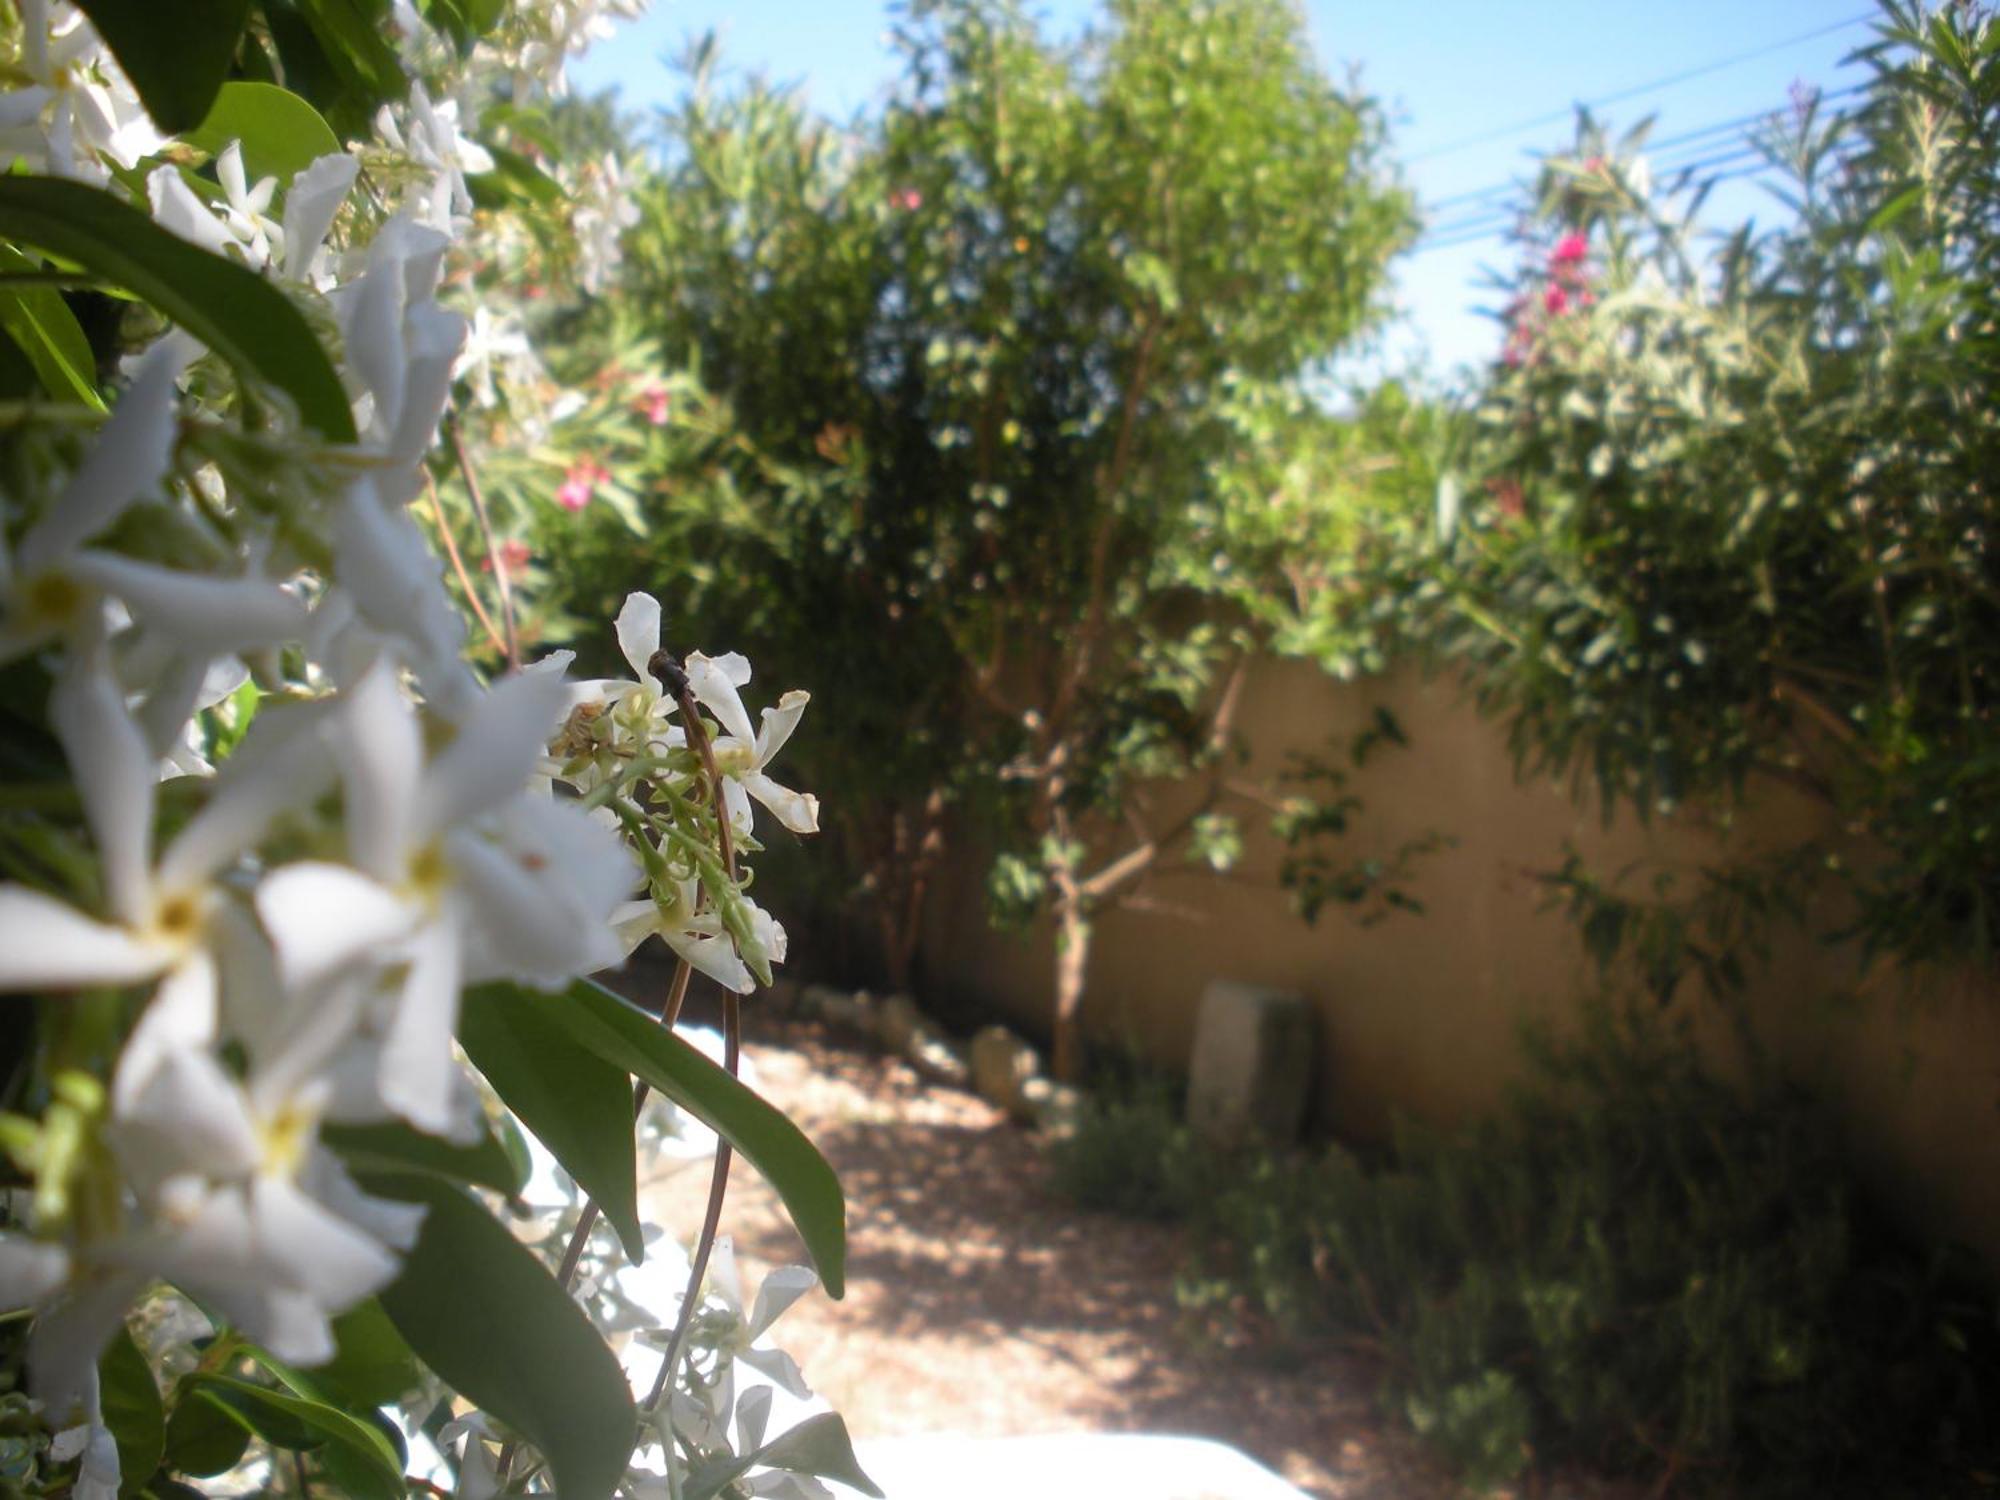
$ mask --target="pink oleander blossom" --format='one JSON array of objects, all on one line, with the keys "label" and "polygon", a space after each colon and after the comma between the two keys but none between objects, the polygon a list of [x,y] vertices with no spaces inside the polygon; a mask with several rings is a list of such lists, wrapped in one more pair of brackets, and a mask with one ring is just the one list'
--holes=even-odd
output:
[{"label": "pink oleander blossom", "polygon": [[579,512],[590,503],[598,486],[610,478],[609,472],[590,459],[583,459],[572,465],[566,472],[564,481],[556,493],[557,502],[570,512]]}]

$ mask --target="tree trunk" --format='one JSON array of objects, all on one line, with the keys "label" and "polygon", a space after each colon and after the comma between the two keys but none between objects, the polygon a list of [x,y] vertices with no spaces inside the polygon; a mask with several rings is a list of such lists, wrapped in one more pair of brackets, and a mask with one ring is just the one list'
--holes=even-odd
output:
[{"label": "tree trunk", "polygon": [[1080,1082],[1083,1060],[1081,1017],[1091,939],[1091,924],[1067,871],[1058,884],[1070,888],[1058,896],[1056,912],[1058,925],[1056,961],[1052,1072],[1057,1080],[1071,1085]]}]

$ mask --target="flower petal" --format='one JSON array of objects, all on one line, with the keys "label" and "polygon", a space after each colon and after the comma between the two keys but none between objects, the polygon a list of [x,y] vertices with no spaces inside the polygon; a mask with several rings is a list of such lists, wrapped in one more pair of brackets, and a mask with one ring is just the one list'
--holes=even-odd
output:
[{"label": "flower petal", "polygon": [[651,672],[648,664],[652,656],[660,649],[662,613],[658,601],[652,596],[637,591],[627,595],[615,622],[615,632],[622,653],[639,681],[647,685],[656,694],[662,691],[662,685]]},{"label": "flower petal", "polygon": [[422,745],[414,709],[406,702],[389,663],[379,660],[349,691],[340,727],[342,751],[338,761],[345,788],[345,821],[349,852],[356,865],[379,880],[393,884],[401,879],[405,840],[411,836],[422,769]]},{"label": "flower petal", "polygon": [[766,707],[761,714],[762,725],[756,740],[756,764],[760,769],[770,763],[789,740],[810,700],[810,694],[799,689],[784,693],[775,707]]},{"label": "flower petal", "polygon": [[458,1071],[451,1045],[459,1008],[461,976],[460,923],[454,916],[435,921],[419,931],[412,942],[409,970],[381,1049],[379,1091],[385,1104],[415,1127],[438,1135],[448,1132],[453,1120],[453,1084]]},{"label": "flower petal", "polygon": [[749,681],[748,663],[739,654],[731,653],[720,658],[710,658],[698,651],[687,657],[686,669],[691,689],[697,701],[714,713],[724,731],[739,738],[746,744],[754,744],[756,736],[737,690],[738,686]]},{"label": "flower petal", "polygon": [[808,1267],[794,1265],[776,1268],[765,1277],[760,1287],[745,1335],[753,1341],[760,1336],[790,1307],[801,1297],[818,1286],[820,1278]]},{"label": "flower petal", "polygon": [[434,759],[424,776],[417,820],[424,831],[449,829],[508,801],[524,787],[568,708],[569,688],[561,678],[544,673],[514,673],[496,683],[471,706],[451,744]]},{"label": "flower petal", "polygon": [[276,584],[260,579],[218,577],[167,568],[94,549],[77,554],[68,567],[71,574],[122,601],[140,622],[185,652],[205,658],[285,644],[303,637],[308,617],[304,604]]},{"label": "flower petal", "polygon": [[136,941],[124,928],[104,925],[86,917],[67,904],[23,886],[0,885],[0,993],[130,984],[155,976],[170,965],[173,956],[162,948]]},{"label": "flower petal", "polygon": [[335,218],[359,172],[358,158],[342,153],[319,157],[294,177],[286,196],[283,220],[285,253],[282,273],[289,280],[306,280]]},{"label": "flower petal", "polygon": [[771,811],[785,828],[797,834],[809,834],[818,832],[818,798],[812,794],[794,791],[779,784],[761,772],[756,772],[741,778],[744,790]]},{"label": "flower petal", "polygon": [[150,857],[155,791],[155,760],[110,674],[90,667],[73,667],[58,683],[50,699],[50,715],[78,785],[104,873],[107,900],[114,914],[130,925],[139,925],[149,917]]},{"label": "flower petal", "polygon": [[25,536],[16,562],[19,572],[33,573],[105,529],[135,498],[159,485],[166,472],[176,432],[175,383],[191,351],[181,340],[168,338],[155,345],[141,360],[132,382],[59,499]]}]

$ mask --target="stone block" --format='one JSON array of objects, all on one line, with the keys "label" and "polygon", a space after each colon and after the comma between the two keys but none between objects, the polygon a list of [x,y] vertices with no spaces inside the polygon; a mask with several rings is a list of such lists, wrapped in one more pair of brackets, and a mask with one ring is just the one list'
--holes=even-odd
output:
[{"label": "stone block", "polygon": [[1295,1141],[1303,1124],[1309,1084],[1316,1060],[1312,1009],[1301,995],[1254,985],[1216,979],[1207,986],[1200,1008],[1190,1068],[1187,1114],[1189,1124],[1200,1137],[1216,1145],[1233,1146],[1256,1140],[1279,1144]]},{"label": "stone block", "polygon": [[907,1055],[911,1041],[929,1024],[911,996],[896,992],[884,998],[875,1008],[875,1024],[877,1039],[886,1050],[897,1055]]},{"label": "stone block", "polygon": [[866,1032],[873,1033],[875,1005],[870,995],[864,991],[849,993],[827,986],[807,986],[801,997],[808,1009],[830,1024]]},{"label": "stone block", "polygon": [[1016,1119],[1031,1120],[1032,1111],[1023,1094],[1023,1087],[1040,1072],[1040,1060],[1033,1048],[1005,1027],[993,1025],[982,1029],[973,1037],[970,1050],[970,1063],[973,1086],[978,1094]]}]

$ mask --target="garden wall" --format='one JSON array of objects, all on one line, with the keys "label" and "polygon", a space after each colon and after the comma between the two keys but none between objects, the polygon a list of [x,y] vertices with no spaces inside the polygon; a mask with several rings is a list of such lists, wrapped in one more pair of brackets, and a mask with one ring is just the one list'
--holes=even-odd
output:
[{"label": "garden wall", "polygon": [[[1085,1024],[1095,1038],[1125,1042],[1157,1061],[1185,1068],[1199,999],[1209,978],[1228,977],[1294,989],[1312,999],[1320,1020],[1315,1116],[1347,1137],[1380,1138],[1398,1111],[1445,1123],[1493,1103],[1522,1065],[1517,1036],[1522,1019],[1568,1023],[1597,981],[1571,923],[1532,872],[1558,868],[1571,841],[1594,871],[1692,869],[1706,859],[1820,831],[1818,809],[1778,784],[1761,787],[1734,831],[1646,828],[1624,817],[1609,825],[1549,780],[1517,781],[1501,726],[1481,719],[1450,682],[1404,673],[1344,686],[1299,663],[1267,662],[1252,673],[1240,722],[1259,751],[1244,780],[1279,770],[1287,749],[1339,756],[1381,705],[1398,719],[1411,743],[1377,752],[1350,785],[1365,804],[1343,848],[1382,855],[1431,830],[1457,841],[1422,861],[1408,887],[1426,908],[1365,926],[1333,906],[1310,928],[1295,917],[1275,877],[1277,848],[1256,830],[1239,871],[1227,877],[1171,870],[1147,887],[1148,910],[1113,911],[1100,920],[1090,971]],[[1918,1230],[1963,1238],[2000,1266],[2000,987],[1984,976],[1935,976],[1918,986],[1891,972],[1862,977],[1851,954],[1790,936],[1752,987],[1750,1008],[1769,1051],[1833,1107],[1861,1164]],[[996,935],[984,921],[981,860],[965,856],[946,874],[933,907],[922,960],[926,985],[1006,1013],[1046,1038],[1054,961],[1047,929]],[[1741,1066],[1729,1028],[1711,1019],[1705,1037],[1725,1068]]]}]

